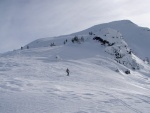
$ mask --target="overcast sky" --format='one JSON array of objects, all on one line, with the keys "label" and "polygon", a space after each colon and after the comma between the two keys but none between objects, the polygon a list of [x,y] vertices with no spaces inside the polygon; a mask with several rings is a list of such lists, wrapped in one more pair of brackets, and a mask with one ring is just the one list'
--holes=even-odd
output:
[{"label": "overcast sky", "polygon": [[119,20],[128,19],[140,26],[146,27],[150,27],[150,15],[149,8],[150,0],[0,0],[0,52],[4,52],[13,50],[19,48],[36,39],[46,37],[57,36],[61,35],[68,34],[82,30],[97,24],[105,23],[110,22],[115,20]]}]

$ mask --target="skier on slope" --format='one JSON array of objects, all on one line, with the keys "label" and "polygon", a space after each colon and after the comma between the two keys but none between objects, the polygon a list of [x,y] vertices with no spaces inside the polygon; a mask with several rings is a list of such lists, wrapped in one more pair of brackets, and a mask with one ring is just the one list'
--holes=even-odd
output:
[{"label": "skier on slope", "polygon": [[68,68],[66,69],[67,75],[68,77],[69,75],[69,69]]}]

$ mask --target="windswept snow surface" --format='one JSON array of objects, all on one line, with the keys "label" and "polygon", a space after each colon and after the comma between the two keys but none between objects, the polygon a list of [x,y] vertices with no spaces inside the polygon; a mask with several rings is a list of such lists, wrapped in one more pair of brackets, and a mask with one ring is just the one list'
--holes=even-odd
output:
[{"label": "windswept snow surface", "polygon": [[[19,50],[11,52],[5,54],[0,57],[0,113],[149,113],[150,109],[150,69],[148,65],[142,62],[145,68],[140,71],[131,71],[131,75],[124,74],[123,69],[127,68],[116,62],[112,59],[108,57],[104,51],[104,47],[98,43],[92,44],[90,42],[86,42],[82,44],[63,45],[51,47],[35,48],[31,49]],[[70,76],[66,76],[67,73],[65,71],[68,67],[70,71]],[[117,68],[120,72],[116,72]],[[57,55],[59,58],[55,59]]]},{"label": "windswept snow surface", "polygon": [[[28,44],[29,49],[26,49],[27,45],[23,49],[5,53],[0,55],[0,113],[150,113],[150,65],[146,62],[144,62],[132,52],[130,54],[130,50],[135,45],[141,49],[145,49],[144,43],[138,46],[136,42],[132,45],[134,41],[131,38],[131,43],[128,43],[129,36],[126,31],[128,27],[125,27],[126,34],[122,26],[123,34],[112,27],[115,23],[110,23],[109,27],[98,30],[99,25],[81,32],[65,36],[39,39]],[[142,29],[128,21],[124,21],[114,26],[121,25],[130,25],[140,29]],[[79,37],[79,42],[72,43],[72,39],[76,36]],[[70,71],[70,76],[67,76],[66,70],[68,67]],[[149,55],[149,51],[142,51],[145,55]],[[125,70],[130,70],[130,74],[125,74]],[[102,38],[99,40],[92,40],[96,37]],[[57,46],[49,46],[53,43]],[[92,29],[93,34],[89,34]],[[134,48],[136,52],[138,48]],[[100,25],[106,27],[105,23],[104,25]],[[83,37],[84,41],[80,39]],[[149,32],[148,30],[143,32]],[[106,41],[106,44],[102,44]],[[145,43],[146,47],[147,43]]]}]

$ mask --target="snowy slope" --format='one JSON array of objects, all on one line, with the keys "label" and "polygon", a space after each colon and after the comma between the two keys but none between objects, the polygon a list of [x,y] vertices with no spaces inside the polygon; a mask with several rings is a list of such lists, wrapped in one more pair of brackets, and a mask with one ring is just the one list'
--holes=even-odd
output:
[{"label": "snowy slope", "polygon": [[[101,52],[93,52],[94,55],[89,54],[91,51],[87,43],[86,45],[81,45],[80,49],[77,45],[71,47],[69,46],[62,46],[50,48],[45,48],[17,51],[16,53],[9,55],[0,58],[0,96],[0,112],[3,113],[64,113],[101,113],[105,112],[112,113],[149,113],[150,107],[150,80],[149,75],[150,69],[148,68],[144,70],[147,74],[143,75],[142,72],[137,72],[133,71],[131,75],[127,75],[122,71],[125,67],[115,62],[111,59],[107,57],[101,56]],[[73,54],[67,55],[67,53],[71,53],[76,52],[76,54],[80,50],[81,54],[76,58]],[[70,77],[66,76],[66,68],[70,68]],[[56,59],[54,55],[59,55],[61,59]],[[115,72],[117,67],[121,72]],[[91,48],[95,49],[98,47],[94,46]]]},{"label": "snowy slope", "polygon": [[[110,27],[101,29],[101,31],[92,31],[93,34],[89,34],[88,30],[82,31],[82,34],[78,33],[66,36],[39,39],[29,44],[28,43],[29,49],[26,49],[27,45],[21,50],[17,50],[0,55],[0,113],[149,113],[150,109],[150,65],[144,62],[132,52],[130,53],[130,47],[122,33]],[[66,76],[67,73],[65,72],[68,67],[70,71],[70,76]],[[72,42],[76,35],[80,40]],[[125,70],[130,70],[130,74],[125,74]],[[101,40],[92,40],[97,37],[101,37]],[[131,65],[135,67],[139,66],[139,69],[133,69]],[[57,46],[49,46],[53,43]]]}]

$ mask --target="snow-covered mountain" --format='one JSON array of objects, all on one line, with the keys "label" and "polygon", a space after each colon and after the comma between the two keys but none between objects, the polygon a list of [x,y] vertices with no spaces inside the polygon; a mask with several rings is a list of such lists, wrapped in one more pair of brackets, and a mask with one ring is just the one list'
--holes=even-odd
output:
[{"label": "snow-covered mountain", "polygon": [[[112,22],[110,23],[97,25],[90,28],[77,33],[72,33],[74,34],[64,36],[49,38],[45,38],[34,41],[27,45],[32,48],[45,47],[51,46],[51,44],[55,42],[55,45],[59,46],[64,44],[66,39],[70,43],[75,36],[81,40],[81,36],[86,43],[87,41],[95,39],[101,42],[101,44],[106,43],[105,46],[109,46],[105,48],[105,52],[114,56],[114,59],[118,62],[126,66],[131,69],[135,69],[135,70],[139,69],[143,67],[141,64],[136,61],[137,57],[141,58],[143,60],[149,61],[150,54],[149,50],[150,36],[150,29],[146,28],[143,28],[136,25],[130,21],[128,20],[124,20],[120,21]],[[103,40],[105,41],[107,42],[103,42]],[[82,42],[84,41],[79,41]]]},{"label": "snow-covered mountain", "polygon": [[[74,36],[83,35],[88,35],[89,33],[90,32],[97,33],[103,29],[110,28],[116,30],[122,34],[122,36],[129,46],[134,52],[136,54],[140,57],[144,59],[146,57],[150,57],[149,47],[150,39],[150,28],[140,27],[137,25],[128,20],[123,20],[121,21],[117,21],[104,24],[96,25],[92,27],[87,29],[80,32],[74,33],[70,35],[57,37],[53,37],[40,39],[30,43],[29,45],[32,47],[47,46],[49,46],[51,39],[53,42],[53,39],[58,40],[58,38],[68,38]],[[59,43],[58,41],[58,45],[63,43],[62,42],[61,40]],[[36,44],[39,43],[41,44]]]},{"label": "snow-covered mountain", "polygon": [[[149,113],[150,109],[150,66],[149,61],[150,53],[148,49],[150,41],[150,29],[140,27],[128,20],[119,21],[97,25],[83,31],[64,36],[44,38],[36,40],[30,43],[18,50],[6,53],[0,55],[0,113],[72,113]],[[68,67],[70,71],[70,76],[66,76],[67,73],[65,72]]]}]

